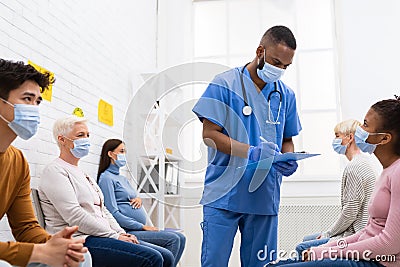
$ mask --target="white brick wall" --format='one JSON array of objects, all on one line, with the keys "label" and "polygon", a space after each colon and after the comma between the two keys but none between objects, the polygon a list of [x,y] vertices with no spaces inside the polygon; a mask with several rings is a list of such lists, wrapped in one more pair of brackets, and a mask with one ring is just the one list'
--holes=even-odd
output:
[{"label": "white brick wall", "polygon": [[[51,129],[55,119],[71,114],[75,107],[81,107],[89,121],[92,145],[90,155],[81,160],[81,167],[93,177],[97,174],[98,155],[105,140],[113,137],[122,138],[123,121],[127,107],[135,89],[138,73],[156,69],[156,1],[144,0],[140,1],[50,0],[0,0],[0,58],[26,61],[29,59],[55,73],[56,82],[53,88],[53,102],[44,101],[41,106],[41,124],[37,135],[27,142],[17,138],[14,145],[22,150],[29,161],[32,179],[32,186],[36,186],[41,172],[46,164],[58,156],[58,149],[52,137]],[[114,106],[114,126],[110,127],[99,122],[97,118],[97,107],[100,97]],[[0,223],[0,240],[8,236],[2,219]]]}]

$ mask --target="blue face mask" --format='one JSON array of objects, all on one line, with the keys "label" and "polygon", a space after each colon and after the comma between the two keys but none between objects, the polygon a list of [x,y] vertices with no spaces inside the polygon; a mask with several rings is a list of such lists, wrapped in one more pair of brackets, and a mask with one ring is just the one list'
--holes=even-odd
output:
[{"label": "blue face mask", "polygon": [[8,125],[14,132],[16,134],[22,139],[27,140],[36,134],[40,122],[39,107],[34,105],[22,104],[13,104],[3,99],[1,99],[5,102],[10,105],[14,108],[14,120],[10,122],[6,120],[3,116],[0,116],[4,121],[8,123]]},{"label": "blue face mask", "polygon": [[341,154],[344,155],[345,154],[347,149],[347,145],[342,145],[342,138],[335,138],[332,143],[332,146],[335,152],[339,153],[337,154]]},{"label": "blue face mask", "polygon": [[74,142],[74,148],[70,149],[71,152],[73,156],[77,158],[81,158],[86,156],[89,154],[89,150],[90,146],[89,138],[81,138],[73,140],[69,139],[70,138],[64,137]]},{"label": "blue face mask", "polygon": [[266,56],[265,55],[265,48],[264,50],[264,65],[262,70],[261,68],[261,70],[257,68],[257,74],[260,79],[267,83],[271,83],[275,82],[280,79],[284,72],[284,69],[282,69],[272,65],[265,61]]},{"label": "blue face mask", "polygon": [[358,126],[355,133],[355,141],[357,145],[360,149],[362,151],[371,154],[374,152],[378,144],[371,144],[366,142],[366,139],[367,141],[369,135],[374,135],[383,134],[385,133],[369,133],[359,126]]},{"label": "blue face mask", "polygon": [[115,154],[117,155],[117,159],[114,161],[116,166],[118,166],[120,168],[126,165],[126,158],[125,154]]}]

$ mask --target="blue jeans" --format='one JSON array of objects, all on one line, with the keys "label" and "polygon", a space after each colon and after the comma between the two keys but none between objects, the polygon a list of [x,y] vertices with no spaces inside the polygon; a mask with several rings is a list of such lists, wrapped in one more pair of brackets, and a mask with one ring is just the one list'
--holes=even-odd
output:
[{"label": "blue jeans", "polygon": [[[302,258],[302,252],[312,247],[315,247],[326,243],[331,239],[329,238],[322,238],[320,239],[316,239],[312,240],[310,239],[306,241],[304,241],[296,246],[297,255],[298,255],[301,260]],[[320,235],[318,234],[316,237],[317,237]]]},{"label": "blue jeans", "polygon": [[134,266],[141,267],[159,267],[163,266],[163,258],[160,252],[152,248],[143,245],[126,242],[111,238],[88,236],[85,241],[85,245],[89,250],[92,257],[93,267],[130,267]]},{"label": "blue jeans", "polygon": [[174,257],[172,253],[167,249],[157,245],[143,241],[144,240],[139,240],[140,244],[140,245],[153,249],[157,251],[161,254],[163,261],[163,267],[173,267],[174,265]]},{"label": "blue jeans", "polygon": [[270,267],[281,266],[290,267],[318,267],[322,266],[327,267],[384,267],[384,266],[377,262],[367,261],[357,261],[341,259],[334,260],[328,259],[323,259],[325,260],[311,261],[303,262],[295,260],[291,260],[279,261],[278,263],[274,264],[269,264],[265,266]]},{"label": "blue jeans", "polygon": [[[184,235],[178,232],[168,231],[129,231],[129,233],[135,235],[141,242],[143,241],[147,244],[149,243],[155,245],[153,248],[157,249],[158,248],[162,249],[166,249],[172,253],[173,257],[173,262],[171,266],[176,266],[178,263],[181,257],[185,247],[186,239]],[[163,255],[164,258],[164,254],[159,250]],[[168,257],[168,255],[165,256]]]},{"label": "blue jeans", "polygon": [[320,233],[317,233],[313,234],[306,236],[303,238],[303,242],[307,241],[314,240],[319,236],[322,234]]}]

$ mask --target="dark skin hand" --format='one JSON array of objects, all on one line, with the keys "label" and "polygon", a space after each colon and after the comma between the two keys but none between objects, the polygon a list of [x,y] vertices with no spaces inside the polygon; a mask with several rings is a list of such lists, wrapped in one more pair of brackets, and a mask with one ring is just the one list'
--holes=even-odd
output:
[{"label": "dark skin hand", "polygon": [[[248,148],[249,150],[249,145],[244,143],[239,142],[233,139],[222,133],[222,129],[221,127],[206,119],[203,119],[203,139],[206,145],[215,148],[224,153],[244,158],[247,158]],[[282,144],[282,148],[281,153],[289,152],[294,152],[294,146],[292,138],[285,138]]]}]

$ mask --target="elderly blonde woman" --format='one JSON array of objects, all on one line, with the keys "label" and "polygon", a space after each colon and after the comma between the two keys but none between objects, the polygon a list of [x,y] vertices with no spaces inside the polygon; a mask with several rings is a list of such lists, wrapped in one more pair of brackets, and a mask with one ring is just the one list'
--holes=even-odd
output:
[{"label": "elderly blonde woman", "polygon": [[86,238],[85,245],[91,253],[93,261],[93,266],[122,267],[145,266],[158,267],[163,266],[163,257],[160,252],[139,242],[134,235],[128,234],[120,227],[104,205],[104,199],[100,189],[94,180],[78,167],[79,160],[88,154],[90,145],[89,132],[85,119],[73,116],[57,120],[54,125],[53,134],[60,150],[59,157],[46,166],[41,176],[39,187],[39,193],[47,231],[54,233],[67,226],[78,225],[80,230],[74,235]]},{"label": "elderly blonde woman", "polygon": [[368,206],[374,187],[377,177],[377,173],[372,162],[371,156],[361,152],[355,141],[355,134],[357,127],[361,126],[360,122],[351,119],[338,123],[334,129],[335,137],[331,145],[336,153],[346,156],[349,161],[343,172],[341,190],[341,211],[339,216],[336,221],[329,230],[308,236],[304,238],[303,242],[297,245],[296,249],[300,255],[305,250],[311,247],[318,246],[326,243],[330,240],[335,240],[352,235],[365,227],[368,221]]}]

